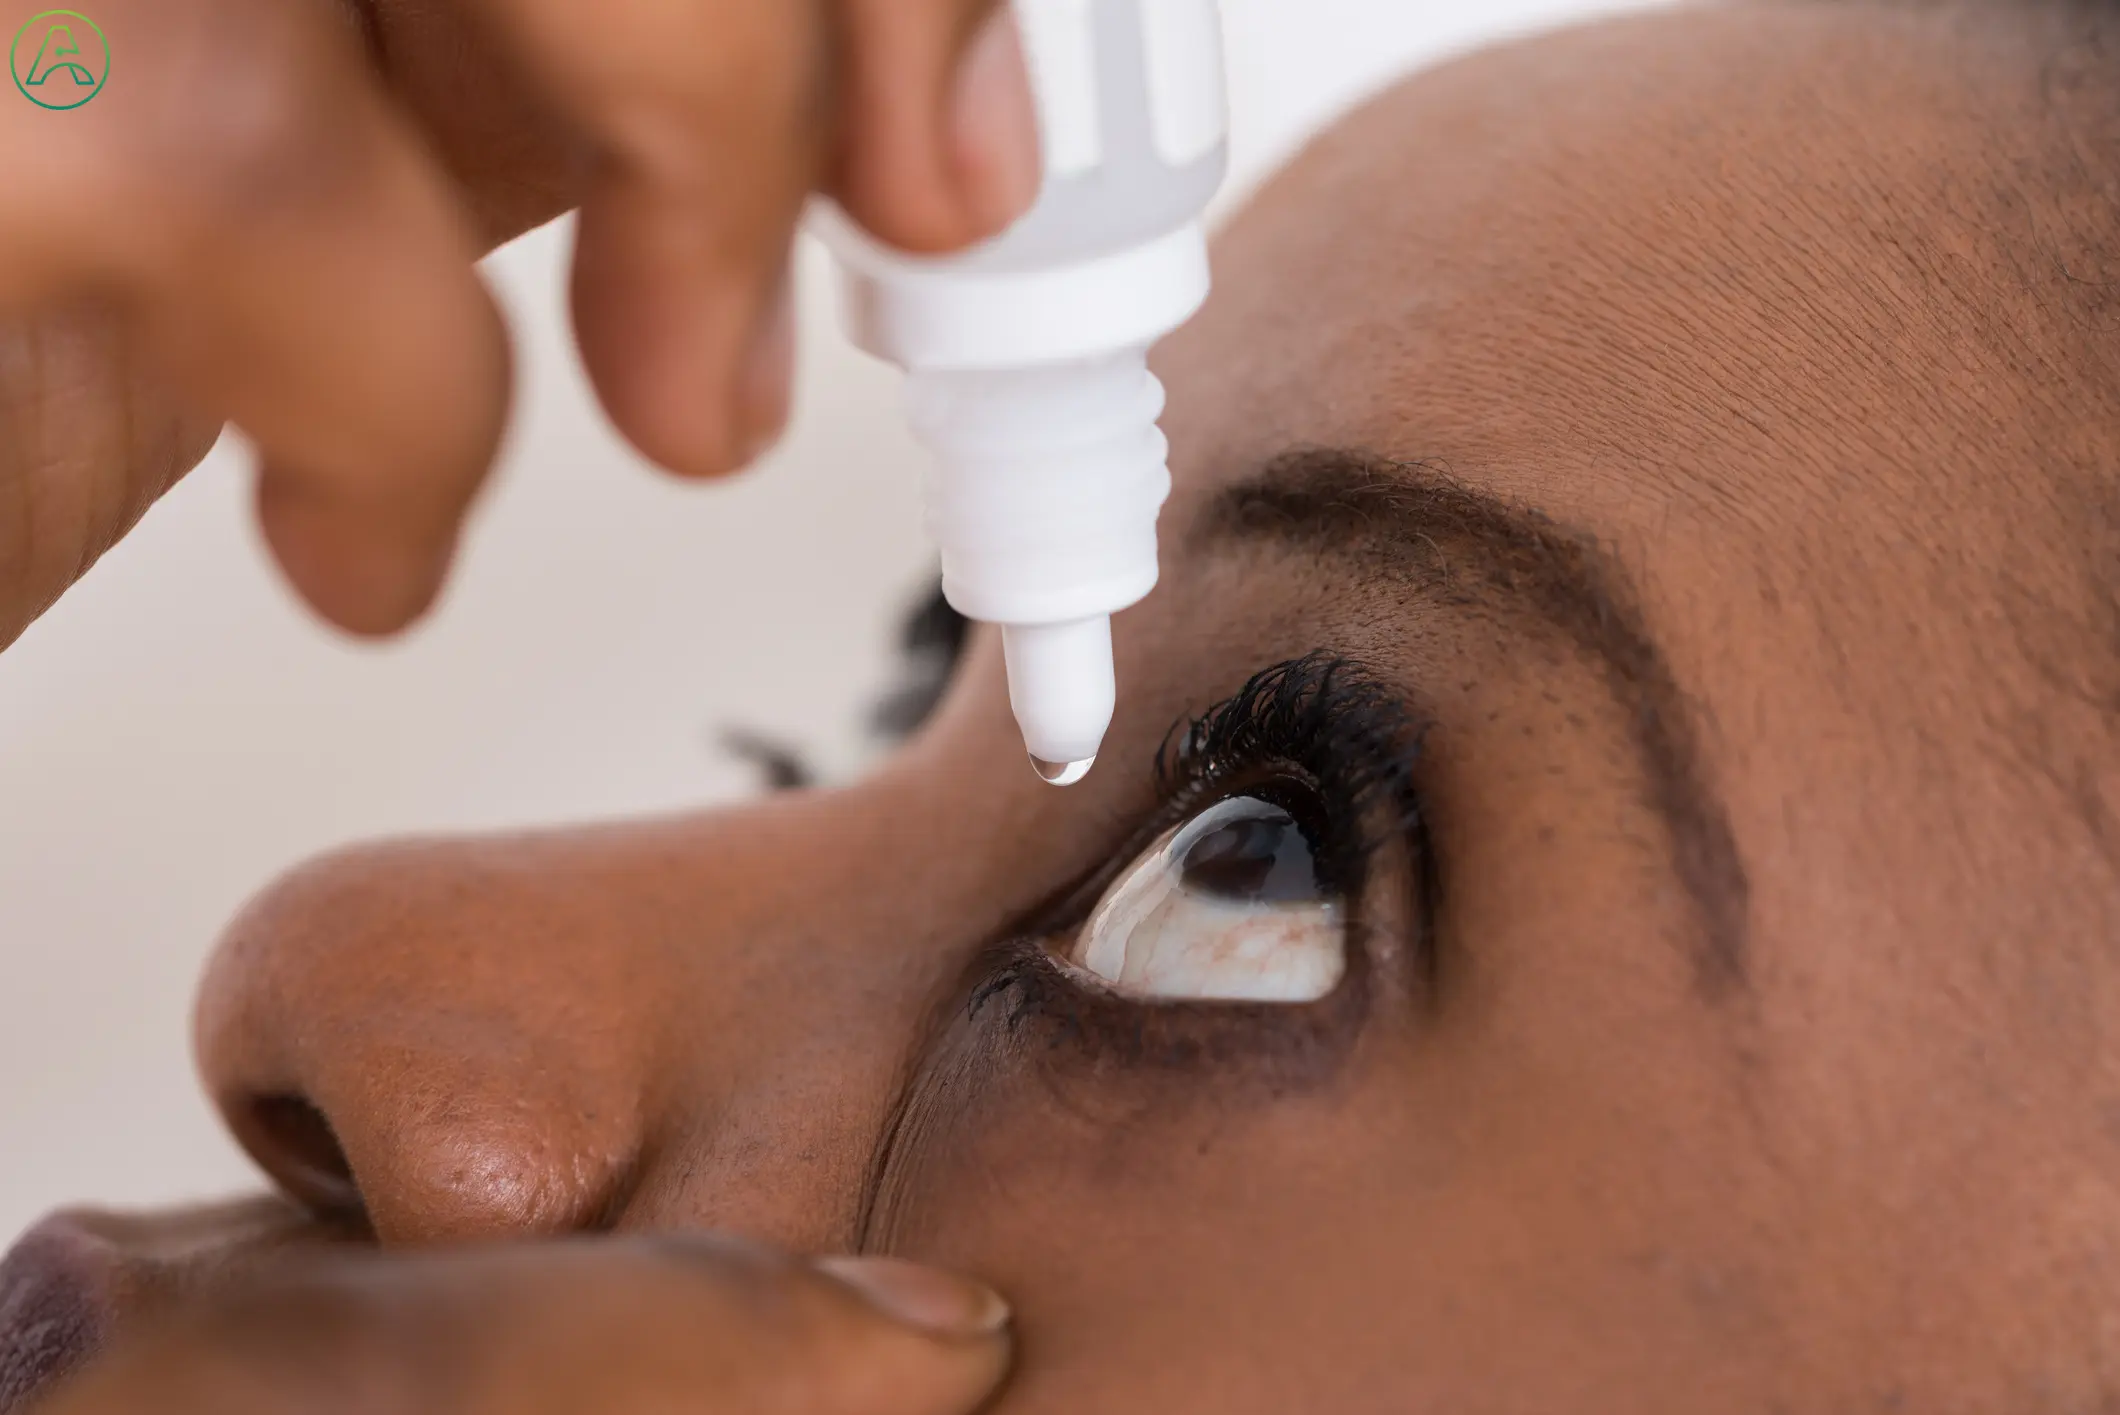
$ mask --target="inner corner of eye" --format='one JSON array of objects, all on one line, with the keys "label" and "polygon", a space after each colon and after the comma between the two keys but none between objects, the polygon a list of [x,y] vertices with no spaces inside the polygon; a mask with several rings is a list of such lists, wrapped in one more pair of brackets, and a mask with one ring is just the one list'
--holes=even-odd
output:
[{"label": "inner corner of eye", "polygon": [[1063,959],[1127,996],[1143,999],[1301,1003],[1316,1001],[1333,992],[1347,969],[1344,903],[1320,878],[1312,842],[1289,811],[1260,797],[1238,796],[1218,801],[1163,834],[1124,869],[1062,953]]}]

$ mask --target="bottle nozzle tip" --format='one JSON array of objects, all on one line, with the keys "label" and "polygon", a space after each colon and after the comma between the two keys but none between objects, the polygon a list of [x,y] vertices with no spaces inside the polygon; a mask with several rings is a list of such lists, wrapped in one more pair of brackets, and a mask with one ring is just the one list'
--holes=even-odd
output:
[{"label": "bottle nozzle tip", "polygon": [[1094,766],[1096,758],[1092,757],[1074,762],[1050,762],[1032,755],[1030,759],[1034,769],[1041,779],[1054,786],[1070,786],[1078,783],[1086,777]]}]

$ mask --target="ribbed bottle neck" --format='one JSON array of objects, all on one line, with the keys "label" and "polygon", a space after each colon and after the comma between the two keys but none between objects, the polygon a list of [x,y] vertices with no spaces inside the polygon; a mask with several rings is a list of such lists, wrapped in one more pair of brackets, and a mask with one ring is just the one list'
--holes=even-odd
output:
[{"label": "ribbed bottle neck", "polygon": [[930,530],[942,553],[946,594],[960,611],[989,623],[1050,623],[1112,613],[1145,597],[1156,580],[1155,524],[1169,487],[1167,443],[1156,423],[1165,402],[1161,386],[1147,368],[1145,349],[1133,349],[1099,358],[1013,370],[917,371],[908,376],[906,395],[913,431],[934,455],[928,490]]}]

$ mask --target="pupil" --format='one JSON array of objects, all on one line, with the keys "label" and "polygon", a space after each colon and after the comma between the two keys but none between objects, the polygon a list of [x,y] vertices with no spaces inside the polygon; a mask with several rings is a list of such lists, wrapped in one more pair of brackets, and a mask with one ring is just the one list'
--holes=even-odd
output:
[{"label": "pupil", "polygon": [[1291,816],[1263,803],[1252,802],[1259,814],[1218,824],[1190,844],[1179,868],[1184,887],[1199,893],[1238,902],[1278,902],[1311,901],[1320,897],[1310,844]]}]

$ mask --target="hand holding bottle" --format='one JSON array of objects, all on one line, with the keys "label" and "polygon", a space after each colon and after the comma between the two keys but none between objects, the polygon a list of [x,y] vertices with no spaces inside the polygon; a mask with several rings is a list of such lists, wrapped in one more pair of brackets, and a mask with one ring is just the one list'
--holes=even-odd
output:
[{"label": "hand holding bottle", "polygon": [[[93,0],[113,63],[91,102],[57,112],[0,89],[0,571],[0,647],[11,640],[199,459],[230,420],[260,446],[259,514],[272,549],[299,592],[331,621],[362,634],[399,629],[431,604],[503,426],[510,377],[504,329],[472,263],[499,243],[579,206],[571,305],[586,367],[615,425],[650,459],[683,475],[715,475],[748,463],[785,421],[793,358],[786,277],[794,226],[810,194],[823,191],[884,242],[915,251],[953,251],[1001,228],[1028,206],[1039,186],[1039,142],[1015,31],[995,0],[681,0],[655,5],[566,0]],[[0,6],[0,30],[34,23],[35,5]]]}]

